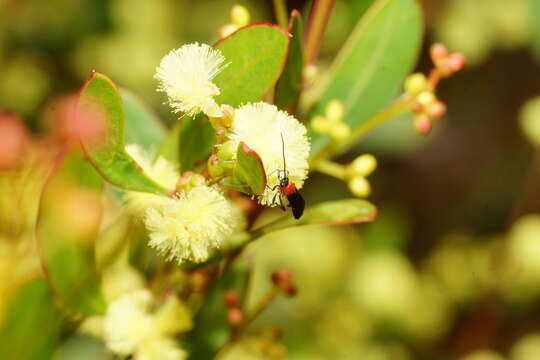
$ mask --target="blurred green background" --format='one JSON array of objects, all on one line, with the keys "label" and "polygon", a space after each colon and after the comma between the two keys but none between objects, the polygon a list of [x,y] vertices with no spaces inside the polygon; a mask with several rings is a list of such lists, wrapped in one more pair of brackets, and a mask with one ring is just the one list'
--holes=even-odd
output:
[{"label": "blurred green background", "polygon": [[[528,141],[518,125],[522,106],[540,92],[540,0],[423,0],[426,39],[416,70],[424,72],[430,70],[429,45],[441,41],[451,50],[463,52],[469,61],[467,69],[441,85],[437,95],[448,104],[448,114],[435,124],[435,130],[427,139],[415,133],[409,120],[398,117],[379,128],[340,161],[351,161],[358,153],[373,152],[380,166],[370,179],[373,189],[372,200],[380,209],[378,222],[365,226],[337,228],[317,227],[289,230],[266,237],[249,249],[257,271],[251,300],[265,293],[270,272],[285,267],[294,270],[300,293],[295,299],[281,299],[256,322],[261,329],[271,325],[283,326],[289,359],[452,359],[467,356],[471,359],[540,360],[540,215],[524,215],[540,213],[540,153]],[[274,21],[272,1],[182,0],[0,0],[0,110],[19,114],[36,136],[49,132],[48,115],[56,110],[57,100],[76,91],[93,68],[144,98],[170,126],[175,120],[157,92],[153,74],[162,56],[171,49],[192,41],[212,43],[218,39],[218,28],[229,21],[229,10],[236,2],[249,8],[253,22]],[[5,279],[0,295],[8,294],[16,282],[40,271],[32,251],[9,237],[10,202],[2,195],[6,203],[0,209],[4,227],[0,235],[0,279]],[[320,72],[326,68],[372,0],[337,0],[321,51]],[[313,173],[303,194],[309,203],[350,196],[344,183]],[[109,358],[95,341],[62,337],[55,359]],[[230,359],[256,359],[248,344]],[[287,1],[288,9],[309,10],[310,1]],[[19,177],[2,178],[2,193],[7,193]],[[35,207],[30,198],[28,207]]]}]

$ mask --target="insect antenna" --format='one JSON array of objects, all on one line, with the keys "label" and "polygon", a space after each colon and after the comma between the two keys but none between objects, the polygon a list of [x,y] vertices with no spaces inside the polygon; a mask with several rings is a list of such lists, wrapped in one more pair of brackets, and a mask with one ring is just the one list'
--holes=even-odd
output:
[{"label": "insect antenna", "polygon": [[281,137],[282,147],[283,165],[284,167],[283,172],[284,170],[284,176],[286,173],[286,163],[284,149],[284,139],[282,133],[280,133]]}]

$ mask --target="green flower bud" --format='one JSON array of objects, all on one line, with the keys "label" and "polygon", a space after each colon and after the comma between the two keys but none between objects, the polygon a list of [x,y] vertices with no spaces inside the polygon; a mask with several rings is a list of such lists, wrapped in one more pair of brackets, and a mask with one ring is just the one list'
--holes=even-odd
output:
[{"label": "green flower bud", "polygon": [[427,79],[425,75],[421,73],[415,73],[410,75],[406,78],[404,87],[406,92],[413,95],[421,92],[426,89],[427,83]]},{"label": "green flower bud", "polygon": [[238,5],[234,5],[231,9],[230,15],[232,23],[237,26],[240,27],[247,25],[250,23],[250,14],[248,10],[244,6]]},{"label": "green flower bud", "polygon": [[315,116],[311,121],[311,127],[315,132],[322,133],[327,133],[329,132],[331,127],[331,123],[325,117],[321,116]]},{"label": "green flower bud", "polygon": [[540,333],[537,332],[535,333],[528,334],[520,339],[512,346],[511,351],[511,360],[533,360],[537,358],[540,354]]},{"label": "green flower bud", "polygon": [[429,91],[423,91],[418,95],[417,100],[419,103],[425,107],[427,107],[437,100],[433,92]]},{"label": "green flower bud", "polygon": [[529,100],[521,110],[520,118],[520,122],[521,128],[523,132],[531,143],[537,147],[540,147],[540,97],[536,97],[536,98]]},{"label": "green flower bud", "polygon": [[369,175],[376,169],[377,165],[377,160],[373,155],[369,154],[364,154],[357,157],[350,165],[350,170],[354,177],[365,177]]},{"label": "green flower bud", "polygon": [[336,122],[340,121],[343,117],[344,113],[344,106],[342,102],[336,99],[334,99],[327,104],[325,108],[325,114],[327,119],[332,122]]},{"label": "green flower bud", "polygon": [[364,198],[369,196],[371,192],[371,188],[370,184],[366,178],[364,177],[353,177],[348,183],[349,190],[350,190],[352,194],[358,197]]},{"label": "green flower bud", "polygon": [[214,154],[209,157],[207,164],[208,169],[209,173],[212,178],[217,178],[223,175],[225,171],[225,170],[220,164],[220,162],[216,154]]},{"label": "green flower bud", "polygon": [[206,184],[206,180],[202,175],[189,171],[182,173],[179,179],[176,186],[177,190],[181,189],[186,191],[196,187],[200,187]]},{"label": "green flower bud", "polygon": [[342,122],[338,122],[338,123],[333,124],[330,130],[330,136],[337,141],[343,141],[347,139],[350,136],[351,130],[348,124]]},{"label": "green flower bud", "polygon": [[217,156],[220,162],[224,163],[229,162],[234,159],[235,159],[238,145],[233,141],[227,141],[222,144],[221,144],[217,153]]}]

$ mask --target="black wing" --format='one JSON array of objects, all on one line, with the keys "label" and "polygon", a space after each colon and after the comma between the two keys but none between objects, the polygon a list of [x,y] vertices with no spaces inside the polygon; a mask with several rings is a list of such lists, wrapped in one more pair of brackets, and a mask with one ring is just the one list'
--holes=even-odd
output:
[{"label": "black wing", "polygon": [[293,194],[287,196],[288,201],[293,213],[293,215],[295,219],[299,219],[302,215],[304,211],[305,205],[305,201],[297,189]]}]

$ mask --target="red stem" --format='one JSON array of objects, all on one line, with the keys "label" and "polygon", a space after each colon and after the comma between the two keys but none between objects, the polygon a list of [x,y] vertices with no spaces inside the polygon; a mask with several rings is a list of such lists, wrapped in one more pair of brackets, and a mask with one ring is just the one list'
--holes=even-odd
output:
[{"label": "red stem", "polygon": [[334,4],[334,0],[314,0],[311,10],[306,31],[305,46],[305,65],[309,65],[315,63],[319,52],[322,39]]}]

